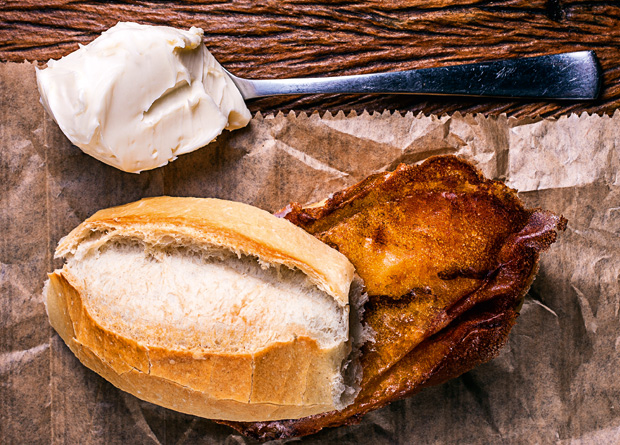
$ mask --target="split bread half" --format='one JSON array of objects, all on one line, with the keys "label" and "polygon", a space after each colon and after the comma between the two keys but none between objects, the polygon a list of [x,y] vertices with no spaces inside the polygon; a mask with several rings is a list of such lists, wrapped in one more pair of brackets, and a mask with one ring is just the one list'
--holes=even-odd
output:
[{"label": "split bread half", "polygon": [[67,259],[63,268],[50,275],[44,290],[49,321],[80,361],[121,389],[140,398],[175,410],[212,419],[243,421],[260,421],[297,418],[343,408],[352,402],[359,390],[359,368],[354,356],[360,340],[350,339],[350,333],[361,333],[357,316],[349,316],[349,294],[354,287],[354,268],[346,257],[287,221],[249,205],[213,199],[159,197],[100,211],[73,230],[59,245],[55,255]]}]

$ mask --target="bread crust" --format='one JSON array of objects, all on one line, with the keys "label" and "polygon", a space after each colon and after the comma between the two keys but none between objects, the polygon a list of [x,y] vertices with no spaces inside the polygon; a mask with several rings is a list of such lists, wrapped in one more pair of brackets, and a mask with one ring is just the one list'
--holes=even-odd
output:
[{"label": "bread crust", "polygon": [[[127,338],[103,326],[90,314],[83,300],[85,287],[66,266],[49,275],[49,281],[44,291],[51,324],[82,363],[119,388],[147,401],[178,411],[207,418],[240,421],[291,419],[333,410],[336,406],[332,382],[350,348],[349,343],[337,343],[332,347],[321,347],[313,338],[297,337],[290,341],[272,343],[260,350],[252,352],[224,353],[203,349],[167,348],[145,344],[138,339]],[[297,267],[307,274],[342,306],[347,306],[349,286],[353,277],[353,268],[346,258],[287,221],[278,219],[266,212],[241,204],[221,201],[183,198],[152,198],[112,209],[102,210],[73,230],[59,245],[56,255],[72,255],[79,244],[95,231],[102,231],[123,237],[136,237],[148,243],[163,243],[167,236],[177,241],[188,239],[195,243],[226,247],[238,252],[258,256],[261,261]]]}]

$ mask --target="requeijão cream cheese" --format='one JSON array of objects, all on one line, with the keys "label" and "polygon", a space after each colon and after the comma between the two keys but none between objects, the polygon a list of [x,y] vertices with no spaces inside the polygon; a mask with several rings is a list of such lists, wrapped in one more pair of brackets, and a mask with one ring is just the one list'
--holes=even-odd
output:
[{"label": "requeij\u00e3o cream cheese", "polygon": [[196,150],[214,140],[224,129],[233,130],[246,126],[251,116],[240,93],[230,78],[202,43],[203,29],[193,27],[188,31],[161,26],[151,26],[122,22],[111,28],[89,44],[58,60],[50,60],[45,68],[37,70],[37,81],[42,103],[70,141],[88,154],[123,171],[136,173],[165,165],[180,155]]}]

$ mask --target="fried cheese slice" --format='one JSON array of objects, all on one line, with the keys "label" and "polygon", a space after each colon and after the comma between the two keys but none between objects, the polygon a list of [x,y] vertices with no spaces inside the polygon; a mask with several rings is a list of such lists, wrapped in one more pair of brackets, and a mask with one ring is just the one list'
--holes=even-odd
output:
[{"label": "fried cheese slice", "polygon": [[260,439],[286,438],[312,434],[324,428],[356,423],[368,412],[415,393],[425,387],[443,382],[495,357],[505,342],[527,292],[538,269],[539,254],[555,243],[557,232],[566,229],[566,219],[543,209],[526,209],[514,191],[499,181],[486,179],[472,164],[453,156],[432,157],[418,165],[401,165],[394,171],[373,175],[319,203],[304,207],[294,202],[279,214],[342,253],[351,261],[365,284],[369,299],[364,311],[364,321],[375,333],[374,340],[363,346],[361,362],[363,367],[362,388],[354,403],[345,409],[289,421],[244,423],[225,422],[245,435]]}]

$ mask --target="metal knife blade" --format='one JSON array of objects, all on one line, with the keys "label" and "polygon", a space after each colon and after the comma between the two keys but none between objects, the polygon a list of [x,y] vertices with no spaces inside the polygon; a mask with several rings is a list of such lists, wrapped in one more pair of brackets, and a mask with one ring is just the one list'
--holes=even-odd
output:
[{"label": "metal knife blade", "polygon": [[308,94],[370,94],[381,93],[431,95],[550,99],[573,100],[586,100],[598,98],[601,86],[601,72],[595,53],[591,51],[581,51],[561,54],[519,58],[505,60],[385,73],[332,77],[280,79],[246,79],[229,74],[245,99],[277,95]]}]

